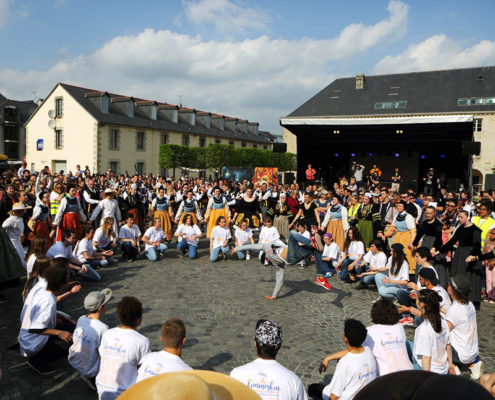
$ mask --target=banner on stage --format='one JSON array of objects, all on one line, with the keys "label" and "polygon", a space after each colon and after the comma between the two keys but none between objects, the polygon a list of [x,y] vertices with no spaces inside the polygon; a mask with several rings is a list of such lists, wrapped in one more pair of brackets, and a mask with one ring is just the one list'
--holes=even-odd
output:
[{"label": "banner on stage", "polygon": [[221,177],[230,180],[237,182],[242,182],[244,179],[251,180],[254,175],[254,169],[251,167],[223,167],[221,171]]},{"label": "banner on stage", "polygon": [[254,171],[254,175],[252,181],[255,187],[264,183],[268,184],[277,185],[278,181],[278,168],[256,167]]}]

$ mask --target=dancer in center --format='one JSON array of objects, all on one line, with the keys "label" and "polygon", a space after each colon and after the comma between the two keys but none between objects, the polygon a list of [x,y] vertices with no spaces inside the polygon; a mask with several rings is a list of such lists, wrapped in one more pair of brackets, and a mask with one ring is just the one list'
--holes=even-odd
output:
[{"label": "dancer in center", "polygon": [[346,208],[340,204],[340,200],[336,195],[332,199],[330,208],[327,212],[322,225],[323,230],[328,226],[327,233],[331,233],[334,240],[341,250],[344,248],[345,236],[349,228],[348,219],[348,213]]},{"label": "dancer in center", "polygon": [[205,216],[205,222],[207,222],[207,238],[211,238],[211,233],[213,229],[217,224],[217,222],[220,217],[225,217],[227,226],[230,222],[230,210],[226,198],[222,194],[220,187],[216,186],[213,190],[213,194],[208,203],[207,210]]},{"label": "dancer in center", "polygon": [[239,226],[243,220],[248,220],[248,227],[251,229],[259,229],[263,221],[263,218],[261,210],[260,203],[255,195],[253,195],[253,190],[251,187],[247,187],[244,196],[237,200],[235,208],[236,210],[233,219],[235,225]]},{"label": "dancer in center", "polygon": [[165,188],[161,185],[158,190],[158,194],[156,198],[153,199],[150,210],[149,215],[153,217],[153,221],[156,218],[160,219],[162,228],[165,234],[167,240],[172,240],[172,228],[171,219],[173,215],[172,211],[172,207],[170,203],[169,199],[165,194]]}]

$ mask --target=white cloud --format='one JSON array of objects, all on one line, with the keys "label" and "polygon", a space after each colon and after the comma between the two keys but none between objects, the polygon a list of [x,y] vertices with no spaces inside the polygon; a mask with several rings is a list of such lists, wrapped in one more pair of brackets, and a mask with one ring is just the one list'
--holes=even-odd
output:
[{"label": "white cloud", "polygon": [[264,11],[255,8],[245,7],[228,0],[202,0],[198,1],[183,1],[185,8],[183,13],[189,21],[199,26],[212,25],[219,31],[224,34],[243,33],[253,30],[257,31],[266,30],[271,19]]},{"label": "white cloud", "polygon": [[166,30],[157,31],[148,29],[136,36],[119,36],[106,43],[91,55],[82,55],[59,62],[47,70],[22,72],[13,70],[0,70],[0,92],[12,98],[30,98],[34,89],[40,96],[47,92],[57,83],[61,81],[91,88],[173,103],[178,102],[178,95],[182,95],[182,105],[261,122],[261,128],[276,133],[281,131],[278,120],[337,77],[329,72],[331,63],[363,52],[379,44],[385,43],[407,25],[407,5],[393,0],[389,5],[389,17],[373,25],[353,24],[345,28],[337,37],[324,40],[305,38],[298,40],[272,39],[266,36],[236,41],[205,40],[199,35],[194,36],[176,33]]},{"label": "white cloud", "polygon": [[8,18],[9,14],[9,6],[10,0],[0,0],[0,28],[3,28],[7,23]]},{"label": "white cloud", "polygon": [[374,73],[393,73],[467,67],[472,67],[495,64],[495,41],[483,40],[469,47],[465,47],[459,42],[452,40],[442,33],[431,37],[418,44],[411,45],[403,52],[395,56],[387,56],[378,62],[373,69]]}]

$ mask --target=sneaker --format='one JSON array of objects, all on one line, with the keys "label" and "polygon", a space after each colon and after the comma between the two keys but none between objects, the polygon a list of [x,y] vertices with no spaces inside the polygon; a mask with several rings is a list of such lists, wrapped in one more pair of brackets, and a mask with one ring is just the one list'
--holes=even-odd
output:
[{"label": "sneaker", "polygon": [[250,258],[250,253],[248,252],[246,252],[246,260],[250,260],[251,256]]},{"label": "sneaker", "polygon": [[111,257],[107,260],[111,263],[118,263],[118,259],[114,257]]},{"label": "sneaker", "polygon": [[469,368],[471,372],[471,379],[475,380],[479,380],[483,374],[484,372],[484,362],[480,360],[476,363],[472,364],[471,368],[470,366]]},{"label": "sneaker", "polygon": [[305,269],[306,267],[306,261],[304,260],[299,263],[300,267],[300,269]]},{"label": "sneaker", "polygon": [[132,258],[128,258],[127,261],[128,262],[130,263],[134,261],[134,259]]},{"label": "sneaker", "polygon": [[461,372],[458,366],[456,365],[454,366],[455,374],[459,376],[461,375]]},{"label": "sneaker", "polygon": [[330,278],[334,275],[330,272],[327,272],[324,276],[326,278]]},{"label": "sneaker", "polygon": [[317,234],[315,234],[311,236],[312,245],[319,253],[323,247],[322,244],[320,235],[316,233]]},{"label": "sneaker", "polygon": [[95,383],[95,377],[91,378],[80,375],[81,378],[92,390],[97,391],[97,389]]},{"label": "sneaker", "polygon": [[359,285],[358,285],[353,289],[357,290],[360,290],[367,289],[367,285],[362,282],[360,282]]},{"label": "sneaker", "polygon": [[400,320],[399,323],[405,326],[413,326],[414,324],[414,320],[413,318],[408,316],[409,317],[405,317]]},{"label": "sneaker", "polygon": [[43,363],[35,362],[35,361],[31,359],[27,361],[27,365],[36,372],[41,375],[50,375],[55,373],[57,371],[48,363]]},{"label": "sneaker", "polygon": [[325,289],[327,290],[331,290],[332,289],[330,285],[325,278],[317,278],[315,282],[316,284],[321,286]]}]

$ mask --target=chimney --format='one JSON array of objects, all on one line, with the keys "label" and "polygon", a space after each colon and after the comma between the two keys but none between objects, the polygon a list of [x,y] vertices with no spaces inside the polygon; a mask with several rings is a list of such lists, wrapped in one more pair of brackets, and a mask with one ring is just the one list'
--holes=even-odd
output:
[{"label": "chimney", "polygon": [[192,126],[196,125],[195,124],[195,121],[196,113],[195,109],[185,108],[180,108],[179,111],[179,120],[180,122],[184,122]]},{"label": "chimney", "polygon": [[248,125],[248,132],[255,135],[258,135],[259,123],[257,122],[249,122]]},{"label": "chimney", "polygon": [[364,81],[365,77],[364,74],[358,74],[356,77],[356,84],[355,88],[358,89],[364,89]]},{"label": "chimney", "polygon": [[209,112],[199,111],[196,114],[196,119],[199,125],[200,125],[208,129],[212,128],[211,127],[211,115]]},{"label": "chimney", "polygon": [[114,106],[120,111],[130,118],[134,118],[134,98],[132,97],[117,97],[115,98],[111,98],[111,101]]},{"label": "chimney", "polygon": [[158,115],[164,118],[164,119],[173,123],[178,123],[179,107],[175,105],[169,104],[164,104],[157,107],[158,111]]},{"label": "chimney", "polygon": [[102,113],[107,114],[109,113],[109,106],[110,98],[108,93],[106,92],[99,91],[97,92],[91,92],[85,93],[85,97],[101,111]]},{"label": "chimney", "polygon": [[149,118],[153,120],[157,120],[157,101],[146,100],[144,101],[140,101],[135,103],[135,105],[139,110],[144,112],[145,113],[147,118]]},{"label": "chimney", "polygon": [[213,127],[222,131],[224,131],[225,127],[225,119],[223,115],[214,114],[211,118],[211,123]]}]

